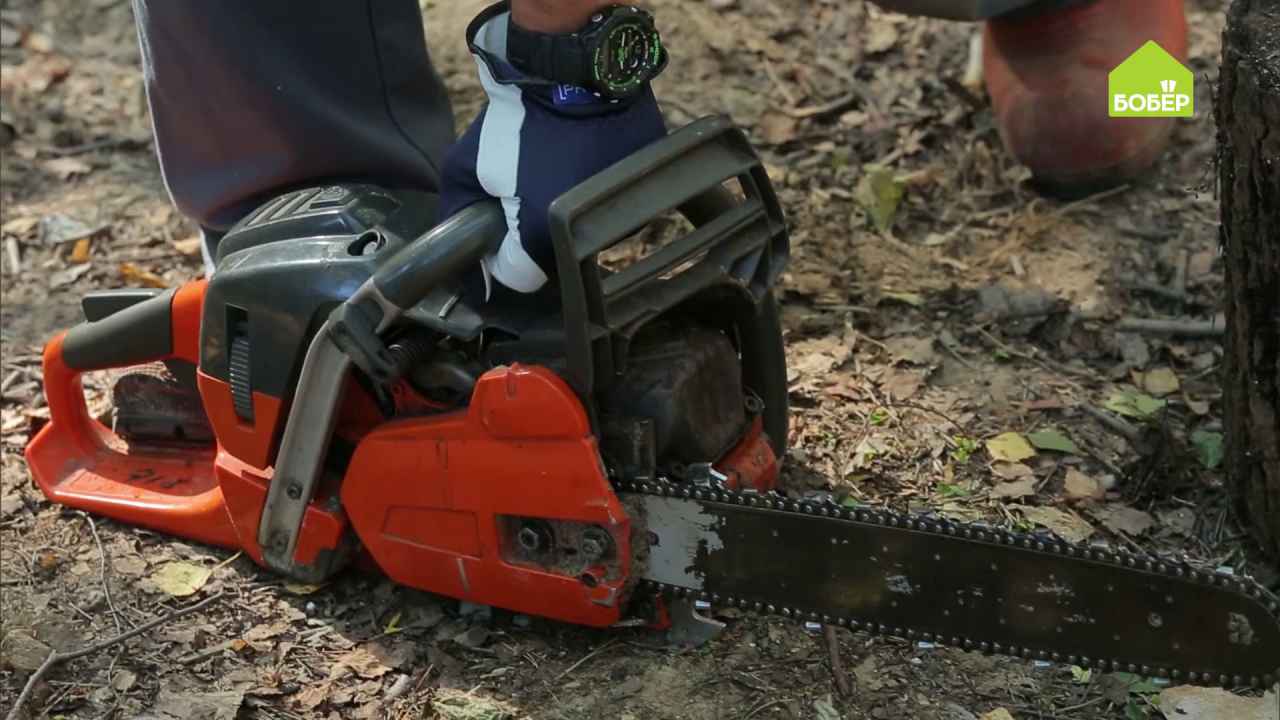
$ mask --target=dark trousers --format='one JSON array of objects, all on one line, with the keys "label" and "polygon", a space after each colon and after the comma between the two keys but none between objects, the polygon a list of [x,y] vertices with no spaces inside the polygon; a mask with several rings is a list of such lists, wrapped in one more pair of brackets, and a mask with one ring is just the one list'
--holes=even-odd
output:
[{"label": "dark trousers", "polygon": [[208,231],[224,231],[257,204],[290,187],[336,179],[366,179],[438,190],[445,150],[455,137],[454,119],[444,84],[430,63],[419,5],[415,0],[353,0],[298,2],[267,0],[133,0],[162,177],[176,207]]}]

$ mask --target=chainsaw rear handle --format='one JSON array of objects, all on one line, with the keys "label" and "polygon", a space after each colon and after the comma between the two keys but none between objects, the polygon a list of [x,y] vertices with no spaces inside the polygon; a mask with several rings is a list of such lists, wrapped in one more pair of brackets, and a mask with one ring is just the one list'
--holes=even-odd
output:
[{"label": "chainsaw rear handle", "polygon": [[88,451],[101,445],[100,435],[89,415],[81,382],[84,373],[175,359],[198,363],[198,332],[206,281],[198,281],[149,296],[135,295],[135,302],[105,317],[78,325],[57,336],[46,346],[43,357],[44,389],[52,423],[64,425],[77,444]]}]

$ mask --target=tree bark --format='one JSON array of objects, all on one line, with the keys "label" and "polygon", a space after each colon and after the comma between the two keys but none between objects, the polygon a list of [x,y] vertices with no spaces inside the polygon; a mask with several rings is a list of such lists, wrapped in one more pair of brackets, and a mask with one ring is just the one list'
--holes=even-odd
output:
[{"label": "tree bark", "polygon": [[1230,491],[1243,521],[1269,554],[1280,558],[1280,0],[1234,0],[1223,37],[1223,57],[1216,108],[1218,130],[1221,207],[1220,237],[1225,258],[1227,286],[1224,395],[1225,411],[1225,465]]}]

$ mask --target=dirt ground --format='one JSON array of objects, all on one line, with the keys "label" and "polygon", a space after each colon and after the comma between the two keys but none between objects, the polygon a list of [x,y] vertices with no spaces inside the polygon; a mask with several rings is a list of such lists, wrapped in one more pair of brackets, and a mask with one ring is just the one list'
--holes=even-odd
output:
[{"label": "dirt ground", "polygon": [[[1123,318],[1213,321],[1224,284],[1218,260],[1212,103],[1224,7],[1216,0],[1189,1],[1198,118],[1178,123],[1172,152],[1139,185],[1070,203],[1041,199],[1001,147],[983,91],[966,81],[973,26],[890,16],[861,1],[796,3],[656,1],[676,61],[657,86],[672,125],[722,111],[750,130],[772,173],[791,223],[794,254],[783,297],[794,411],[787,483],[790,493],[832,492],[863,504],[918,509],[1175,552],[1277,582],[1230,516],[1216,467],[1220,454],[1219,342],[1214,338],[1124,333]],[[176,284],[201,273],[193,227],[169,206],[153,154],[129,3],[119,0],[10,0],[0,10],[4,137],[2,209],[3,490],[0,494],[0,708],[8,708],[49,649],[74,650],[220,591],[223,599],[132,640],[54,669],[29,702],[34,715],[76,718],[611,718],[640,719],[920,718],[928,720],[1158,717],[1156,687],[1134,680],[916,646],[839,631],[841,695],[824,638],[792,623],[727,614],[724,637],[694,651],[674,651],[643,630],[595,632],[458,604],[353,573],[321,589],[286,584],[245,559],[51,506],[31,484],[20,450],[45,412],[37,363],[44,339],[79,320],[78,297],[88,289]],[[470,120],[483,101],[460,32],[479,3],[427,1],[428,32],[463,119]]]}]

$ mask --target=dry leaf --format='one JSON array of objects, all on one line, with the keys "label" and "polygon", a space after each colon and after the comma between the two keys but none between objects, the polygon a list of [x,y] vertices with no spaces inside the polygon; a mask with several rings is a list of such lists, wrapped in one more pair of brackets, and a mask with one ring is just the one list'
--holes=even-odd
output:
[{"label": "dry leaf", "polygon": [[999,462],[994,462],[991,467],[993,474],[1007,481],[1011,481],[1034,476],[1033,470],[1029,467],[1021,463]]},{"label": "dry leaf", "polygon": [[759,122],[759,128],[761,137],[767,145],[780,145],[796,139],[799,125],[797,120],[783,113],[775,111],[765,111]]},{"label": "dry leaf", "polygon": [[4,223],[0,228],[0,232],[7,234],[18,236],[24,236],[39,225],[41,220],[40,216],[26,216],[16,218]]},{"label": "dry leaf", "polygon": [[921,373],[898,370],[893,370],[881,381],[880,385],[890,396],[894,401],[901,401],[909,399],[918,392],[924,381],[924,377]]},{"label": "dry leaf", "polygon": [[63,180],[67,180],[77,176],[89,173],[93,167],[82,161],[72,157],[61,157],[43,162],[43,168],[47,171],[53,173]]},{"label": "dry leaf", "polygon": [[308,584],[289,581],[284,583],[283,587],[286,592],[295,595],[310,595],[322,589],[326,585],[322,584]]},{"label": "dry leaf", "polygon": [[1179,379],[1171,369],[1166,367],[1161,367],[1149,371],[1143,374],[1143,386],[1145,390],[1154,396],[1161,397],[1177,392],[1180,388]]},{"label": "dry leaf", "polygon": [[89,271],[93,266],[87,263],[73,265],[53,273],[49,277],[50,288],[55,289],[72,284]]},{"label": "dry leaf", "polygon": [[1114,532],[1121,533],[1132,536],[1139,536],[1154,526],[1155,522],[1150,514],[1121,504],[1112,504],[1102,507],[1093,509],[1090,514],[1106,527]]},{"label": "dry leaf", "polygon": [[993,488],[990,494],[992,497],[1001,498],[1018,499],[1029,496],[1034,495],[1036,482],[1034,478],[1027,478],[1011,482],[1003,483]]},{"label": "dry leaf", "polygon": [[1280,720],[1280,700],[1274,690],[1267,692],[1263,698],[1240,697],[1222,689],[1190,686],[1180,686],[1163,690],[1159,696],[1159,708],[1168,718],[1180,720]]},{"label": "dry leaf", "polygon": [[1008,507],[1019,510],[1028,521],[1046,527],[1059,536],[1071,542],[1081,542],[1091,536],[1094,532],[1094,528],[1085,520],[1073,513],[1048,507],[1039,507],[1012,505]]},{"label": "dry leaf", "polygon": [[127,576],[139,577],[145,574],[147,567],[147,562],[140,556],[134,555],[130,556],[114,557],[111,564],[114,572]]},{"label": "dry leaf", "polygon": [[994,438],[988,439],[986,443],[987,448],[994,460],[1017,462],[1036,456],[1036,451],[1021,434],[1014,432],[1006,432]]},{"label": "dry leaf", "polygon": [[69,257],[69,261],[73,263],[83,263],[88,262],[90,258],[91,240],[88,236],[77,240]]},{"label": "dry leaf", "polygon": [[201,249],[202,239],[199,235],[181,240],[174,240],[172,243],[173,247],[181,254],[191,257],[197,257],[201,255]]},{"label": "dry leaf", "polygon": [[1096,480],[1073,468],[1067,470],[1064,482],[1064,494],[1070,500],[1092,500],[1101,499],[1104,493],[1101,484]]},{"label": "dry leaf", "polygon": [[243,703],[244,691],[240,690],[201,693],[184,691],[175,692],[166,688],[160,691],[151,712],[161,718],[179,720],[235,720]]},{"label": "dry leaf", "polygon": [[151,272],[141,268],[131,263],[126,262],[120,264],[119,269],[126,282],[130,284],[163,289],[168,288],[169,283],[161,277]]},{"label": "dry leaf", "polygon": [[175,597],[186,597],[196,593],[205,585],[212,575],[212,569],[180,561],[167,563],[159,568],[149,579],[162,591]]},{"label": "dry leaf", "polygon": [[119,692],[126,692],[132,688],[136,683],[137,678],[135,673],[128,670],[120,670],[115,673],[110,685]]},{"label": "dry leaf", "polygon": [[885,347],[895,360],[903,360],[918,365],[930,365],[937,361],[937,354],[934,349],[934,342],[932,338],[907,337],[893,337],[884,342]]},{"label": "dry leaf", "polygon": [[1014,718],[1008,710],[1004,708],[998,708],[981,716],[978,720],[1015,720]]}]

